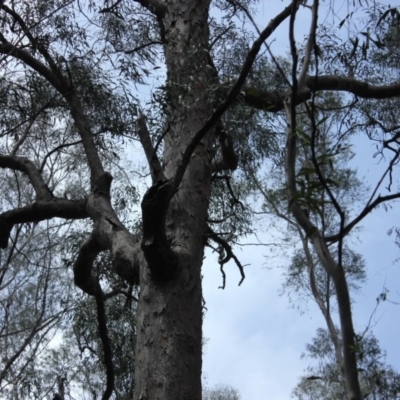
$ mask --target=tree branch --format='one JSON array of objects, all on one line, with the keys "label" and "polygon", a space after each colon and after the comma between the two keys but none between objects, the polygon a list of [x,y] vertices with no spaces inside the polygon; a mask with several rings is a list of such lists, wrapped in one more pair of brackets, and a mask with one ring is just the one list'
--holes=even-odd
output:
[{"label": "tree branch", "polygon": [[78,256],[76,260],[73,268],[74,276],[74,283],[88,295],[95,296],[98,289],[98,282],[96,276],[92,272],[94,260],[101,251],[106,250],[96,239],[96,235],[93,231],[89,238],[84,242],[79,251]]},{"label": "tree branch", "polygon": [[167,4],[160,0],[133,0],[136,2],[140,4],[151,12],[157,16],[161,18],[164,16],[168,9]]},{"label": "tree branch", "polygon": [[174,194],[178,188],[194,151],[200,142],[210,129],[215,125],[239,94],[244,83],[253,65],[263,43],[273,32],[291,13],[294,5],[291,4],[275,17],[261,33],[257,39],[253,44],[247,55],[246,59],[243,65],[242,70],[237,80],[228,93],[224,101],[217,107],[215,112],[195,134],[193,138],[187,147],[173,179],[172,192]]},{"label": "tree branch", "polygon": [[149,132],[146,124],[145,117],[142,113],[137,121],[138,123],[138,134],[148,162],[152,179],[153,184],[161,180],[162,181],[166,180],[164,173],[157,155],[155,150],[152,144]]},{"label": "tree branch", "polygon": [[323,238],[328,242],[331,243],[339,242],[341,236],[343,237],[350,233],[351,230],[365,217],[376,207],[380,204],[390,200],[400,199],[400,193],[384,196],[378,196],[374,201],[364,208],[362,212],[348,224],[344,227],[342,233],[341,233]]},{"label": "tree branch", "polygon": [[7,248],[9,238],[12,228],[16,224],[31,222],[38,222],[56,217],[68,219],[84,219],[89,217],[86,207],[86,199],[76,200],[70,200],[59,198],[53,198],[49,200],[39,201],[25,207],[11,210],[5,212],[0,215],[0,248]]},{"label": "tree branch", "polygon": [[[295,98],[294,104],[298,105],[310,99],[313,91],[317,92],[322,91],[339,91],[351,93],[361,98],[382,99],[396,97],[400,96],[400,83],[395,83],[391,85],[376,86],[363,81],[359,81],[348,77],[332,75],[306,76],[304,80],[304,85],[298,89]],[[242,90],[244,102],[249,106],[268,112],[277,112],[284,110],[284,100],[291,93],[288,91],[267,91],[252,87],[244,86]],[[221,87],[221,91],[227,91],[228,87],[225,85]]]},{"label": "tree branch", "polygon": [[97,278],[97,289],[95,293],[95,297],[97,309],[97,318],[99,335],[102,343],[103,349],[104,362],[106,370],[106,387],[102,396],[102,400],[108,400],[111,396],[114,389],[114,384],[115,380],[114,371],[113,357],[111,345],[106,320],[106,315],[104,294],[101,287],[99,282]]},{"label": "tree branch", "polygon": [[123,53],[127,54],[131,54],[141,50],[147,47],[154,45],[163,45],[163,42],[159,41],[153,41],[146,43],[136,47],[130,50],[127,50]]},{"label": "tree branch", "polygon": [[375,86],[363,81],[359,81],[355,79],[343,76],[329,75],[323,76],[307,76],[305,79],[304,84],[310,91],[345,91],[362,98],[367,98],[382,99],[400,96],[400,83],[396,83],[391,85]]},{"label": "tree branch", "polygon": [[11,9],[2,3],[1,7],[7,14],[11,15],[14,20],[19,24],[22,30],[30,42],[33,49],[37,49],[43,56],[49,64],[51,68],[56,75],[60,72],[47,50],[39,40],[32,35],[29,29],[20,15],[16,11]]},{"label": "tree branch", "polygon": [[0,38],[2,42],[0,45],[0,54],[10,55],[18,59],[26,64],[36,71],[42,76],[46,78],[60,93],[63,93],[63,86],[58,77],[44,64],[31,55],[28,51],[17,47],[5,40],[4,36],[0,32]]},{"label": "tree branch", "polygon": [[0,155],[0,168],[7,168],[20,171],[27,175],[35,191],[37,200],[48,200],[52,198],[52,194],[47,186],[44,181],[40,173],[34,164],[28,159],[24,157]]},{"label": "tree branch", "polygon": [[96,148],[92,133],[81,103],[71,82],[62,75],[60,71],[56,67],[50,55],[48,55],[51,69],[49,68],[26,51],[13,45],[7,41],[0,32],[0,38],[2,42],[0,45],[0,53],[13,56],[32,68],[42,76],[65,98],[69,105],[71,114],[78,132],[82,139],[82,143],[86,154],[91,173],[91,178],[92,186],[94,181],[100,177],[104,172],[103,166]]},{"label": "tree branch", "polygon": [[305,50],[305,54],[303,63],[301,71],[298,78],[298,86],[301,87],[303,82],[306,77],[311,60],[312,51],[315,49],[316,41],[316,34],[318,18],[318,10],[319,4],[318,0],[314,0],[312,7],[311,5],[312,15],[312,21],[310,25],[310,29],[308,38]]},{"label": "tree branch", "polygon": [[232,248],[227,241],[222,238],[216,233],[213,231],[209,225],[207,225],[206,230],[207,236],[211,238],[215,242],[220,245],[222,249],[219,253],[220,255],[219,262],[221,266],[221,272],[223,276],[223,285],[219,288],[224,289],[225,287],[225,273],[223,269],[223,265],[230,261],[232,259],[234,260],[239,270],[241,275],[241,279],[238,285],[240,286],[245,279],[244,268],[242,264],[241,264],[239,260],[233,252]]}]

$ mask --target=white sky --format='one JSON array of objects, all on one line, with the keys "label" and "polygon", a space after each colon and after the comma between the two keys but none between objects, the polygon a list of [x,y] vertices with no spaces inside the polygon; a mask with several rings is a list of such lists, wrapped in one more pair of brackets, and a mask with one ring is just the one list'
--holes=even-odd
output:
[{"label": "white sky", "polygon": [[[277,268],[267,269],[265,255],[269,250],[261,247],[245,247],[236,251],[243,264],[252,264],[246,268],[246,280],[238,288],[239,272],[233,263],[226,266],[227,286],[225,290],[218,289],[222,281],[216,257],[208,254],[203,267],[204,281],[203,289],[207,310],[204,321],[204,336],[207,340],[203,363],[203,371],[208,385],[229,384],[239,390],[243,400],[289,400],[291,392],[310,361],[299,357],[305,350],[305,344],[310,342],[318,327],[326,328],[323,318],[316,306],[310,301],[303,315],[290,304],[287,295],[279,296],[282,283],[281,270]],[[399,250],[387,234],[388,229],[399,224],[398,212],[395,208],[387,212],[382,208],[374,212],[365,219],[359,245],[353,248],[364,256],[367,262],[368,281],[355,298],[353,313],[356,331],[361,331],[365,328],[376,305],[376,299],[384,286],[389,290],[389,299],[400,303],[400,271],[396,259],[400,257]],[[373,331],[380,342],[381,348],[387,351],[387,362],[400,370],[400,349],[398,342],[400,331],[399,306],[386,302],[380,305],[372,320]],[[372,156],[374,149],[370,144],[359,139],[360,150],[356,159],[361,175],[371,181],[381,167]],[[261,29],[289,3],[284,1],[261,0],[257,20]],[[272,50],[277,54],[284,54],[287,48],[288,29],[286,24],[275,32]],[[308,17],[300,15],[297,19],[298,38],[302,38],[308,30]],[[335,4],[347,12],[347,0]],[[261,239],[268,242],[266,233]],[[320,19],[324,16],[321,10]]]}]

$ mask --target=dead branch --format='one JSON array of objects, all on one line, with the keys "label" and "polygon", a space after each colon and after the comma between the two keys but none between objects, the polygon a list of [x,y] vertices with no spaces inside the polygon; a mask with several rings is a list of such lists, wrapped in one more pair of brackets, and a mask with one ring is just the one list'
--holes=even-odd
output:
[{"label": "dead branch", "polygon": [[222,238],[216,233],[212,230],[210,226],[207,225],[206,229],[206,233],[208,237],[216,243],[220,245],[219,255],[220,255],[219,260],[220,267],[223,279],[223,285],[219,288],[224,289],[225,287],[226,276],[223,267],[226,263],[233,259],[239,270],[241,275],[241,279],[238,285],[241,285],[245,278],[244,267],[237,258],[228,242]]}]

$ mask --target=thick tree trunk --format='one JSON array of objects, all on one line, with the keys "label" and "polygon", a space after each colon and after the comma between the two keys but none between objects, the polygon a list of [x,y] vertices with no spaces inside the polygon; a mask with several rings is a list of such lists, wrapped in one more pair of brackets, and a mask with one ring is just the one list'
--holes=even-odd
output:
[{"label": "thick tree trunk", "polygon": [[201,328],[202,324],[200,272],[198,260],[192,260],[188,257],[180,259],[178,267],[183,271],[178,278],[161,286],[153,283],[146,267],[142,276],[140,302],[137,318],[137,340],[135,384],[135,400],[144,400],[201,399],[201,343],[202,337]]},{"label": "thick tree trunk", "polygon": [[[204,236],[211,182],[211,159],[213,134],[209,133],[195,150],[180,186],[169,206],[166,221],[166,234],[176,258],[173,275],[163,283],[153,279],[149,268],[144,261],[141,266],[141,291],[137,319],[137,340],[134,400],[201,400],[202,339],[202,304],[201,271],[205,240]],[[211,115],[213,104],[206,91],[211,79],[207,72],[208,56],[208,16],[209,0],[170,1],[166,15],[162,19],[165,38],[165,55],[167,67],[167,92],[169,107],[167,111],[169,130],[164,142],[164,173],[167,179],[173,178],[187,146],[195,133]]]}]

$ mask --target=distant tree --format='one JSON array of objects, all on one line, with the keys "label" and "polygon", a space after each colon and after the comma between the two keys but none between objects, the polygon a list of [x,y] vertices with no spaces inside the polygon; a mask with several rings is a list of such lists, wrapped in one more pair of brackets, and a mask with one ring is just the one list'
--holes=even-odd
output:
[{"label": "distant tree", "polygon": [[[308,367],[306,376],[302,377],[300,382],[293,392],[293,397],[302,400],[312,400],[323,399],[340,400],[346,398],[346,391],[339,365],[336,358],[330,335],[326,329],[318,329],[316,338],[314,337],[312,343],[307,345],[307,352],[304,356],[317,362],[317,366]],[[365,335],[361,336],[357,336],[356,347],[360,381],[363,399],[370,400],[393,400],[400,399],[400,374],[396,372],[393,368],[385,363],[385,354],[380,348],[377,339],[372,335]]]},{"label": "distant tree", "polygon": [[[292,262],[286,265],[284,288],[296,295],[311,297],[317,304],[326,322],[329,333],[329,344],[333,346],[341,377],[341,396],[347,395],[349,399],[362,398],[356,349],[357,342],[353,324],[351,296],[367,278],[363,256],[351,250],[351,235],[368,214],[381,205],[399,198],[398,186],[393,192],[394,165],[398,162],[399,151],[397,139],[398,129],[398,116],[392,113],[397,109],[398,99],[364,100],[340,93],[315,93],[310,101],[294,106],[287,101],[284,114],[269,124],[271,129],[286,129],[287,135],[281,138],[281,146],[286,150],[279,156],[275,156],[272,162],[263,164],[262,170],[248,171],[248,177],[262,201],[261,207],[256,210],[257,215],[278,216],[285,224],[284,240],[282,244],[292,256]],[[392,45],[392,36],[398,16],[398,9],[390,9],[385,12],[377,6],[366,23],[370,28],[369,33],[356,34],[342,47],[338,49],[339,36],[333,27],[328,25],[321,27],[321,37],[315,56],[310,60],[310,67],[319,73],[336,74],[338,70],[347,70],[352,78],[373,77],[382,84],[387,78],[380,73],[389,66],[391,76],[398,76],[400,70],[389,60],[396,57],[397,50],[384,62],[384,55]],[[377,154],[388,161],[387,168],[376,182],[371,182],[372,190],[368,190],[358,177],[356,169],[350,165],[354,154],[354,134],[364,130],[377,146]],[[297,52],[295,40],[292,36],[291,63],[281,63],[282,72],[294,77],[298,54],[307,59],[308,40],[305,47]],[[339,333],[334,325],[335,318],[339,320]],[[266,69],[274,68],[272,63],[266,65]],[[377,42],[377,37],[384,38],[382,42]],[[291,96],[292,103],[297,100]]]},{"label": "distant tree", "polygon": [[203,395],[202,399],[205,400],[240,400],[241,398],[238,391],[232,387],[230,386],[222,385],[218,385],[211,388],[207,387],[203,389]]}]

